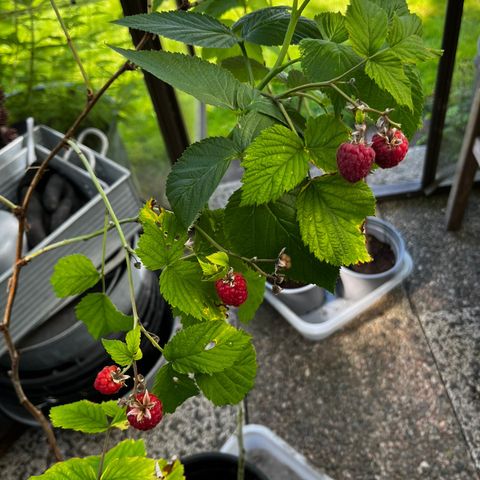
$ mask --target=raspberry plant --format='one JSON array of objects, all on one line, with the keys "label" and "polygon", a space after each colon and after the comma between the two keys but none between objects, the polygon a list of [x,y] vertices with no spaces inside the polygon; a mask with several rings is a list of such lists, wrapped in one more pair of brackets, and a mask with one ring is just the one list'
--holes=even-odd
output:
[{"label": "raspberry plant", "polygon": [[[366,217],[375,213],[375,197],[363,179],[373,165],[375,152],[369,145],[369,130],[379,124],[381,139],[392,129],[411,138],[421,120],[423,97],[417,65],[438,53],[425,48],[421,40],[422,26],[418,17],[410,13],[404,0],[352,0],[345,13],[324,12],[311,19],[301,16],[309,1],[293,0],[292,5],[248,11],[249,2],[240,2],[247,13],[232,25],[220,19],[236,2],[207,0],[184,10],[136,15],[118,20],[117,24],[195,46],[200,57],[162,51],[137,51],[111,47],[128,61],[210,106],[235,112],[236,121],[227,137],[209,137],[187,148],[167,179],[167,194],[172,210],[162,208],[149,199],[137,217],[143,232],[134,252],[124,238],[121,226],[96,177],[74,142],[69,142],[83,160],[107,207],[104,235],[114,225],[124,246],[130,281],[132,315],[121,314],[104,291],[85,295],[76,308],[77,316],[97,340],[119,330],[126,332],[125,341],[101,339],[115,365],[100,373],[100,390],[109,395],[130,375],[133,391],[119,402],[110,400],[97,404],[86,400],[50,409],[52,425],[90,433],[107,432],[113,428],[150,428],[192,396],[203,394],[216,405],[237,404],[254,385],[257,365],[251,336],[231,323],[230,303],[239,305],[235,315],[243,322],[250,322],[262,301],[266,277],[280,287],[284,278],[316,284],[333,292],[340,267],[370,260],[362,227]],[[147,459],[142,442],[124,441],[101,456],[58,463],[36,479],[115,479],[119,471],[124,479],[183,478],[181,463]],[[182,322],[182,328],[164,347],[145,329],[137,313],[131,276],[132,258],[151,270],[161,270],[160,291]],[[88,258],[74,254],[59,261],[51,279],[56,294],[63,297],[82,293],[103,279],[103,265],[100,273]],[[241,188],[233,193],[225,208],[212,210],[206,206],[233,160],[239,159],[244,170]],[[167,361],[156,374],[150,393],[135,363],[141,358],[140,339],[145,335]],[[360,174],[350,163],[360,150],[368,150],[369,156]],[[231,300],[229,287],[241,277],[241,297]],[[274,62],[265,62],[266,55],[275,56]],[[340,173],[355,171],[346,180]]]}]

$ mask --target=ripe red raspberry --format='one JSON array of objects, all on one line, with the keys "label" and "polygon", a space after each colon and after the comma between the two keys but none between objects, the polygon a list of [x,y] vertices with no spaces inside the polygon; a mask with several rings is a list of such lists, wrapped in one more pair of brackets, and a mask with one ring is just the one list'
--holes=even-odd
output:
[{"label": "ripe red raspberry", "polygon": [[407,139],[401,131],[394,128],[388,130],[386,134],[384,135],[378,133],[373,136],[372,141],[372,147],[375,151],[376,154],[375,161],[381,168],[392,168],[399,164],[405,157],[408,150],[409,143]]},{"label": "ripe red raspberry", "polygon": [[136,395],[134,400],[127,409],[127,419],[131,426],[140,430],[149,430],[155,427],[161,420],[163,416],[163,410],[161,401],[154,394],[150,393],[147,390]]},{"label": "ripe red raspberry", "polygon": [[366,177],[366,176],[371,170],[375,157],[375,151],[370,147],[362,143],[342,143],[337,151],[337,164],[341,175],[349,182],[354,183]]},{"label": "ripe red raspberry", "polygon": [[216,281],[215,286],[218,294],[223,303],[227,305],[238,306],[244,303],[248,297],[247,284],[245,279],[241,273],[235,272],[229,272],[225,277]]},{"label": "ripe red raspberry", "polygon": [[117,393],[121,388],[125,386],[125,380],[130,377],[126,375],[123,375],[120,368],[115,365],[110,366],[106,366],[98,373],[94,382],[94,388],[103,394],[109,395]]}]

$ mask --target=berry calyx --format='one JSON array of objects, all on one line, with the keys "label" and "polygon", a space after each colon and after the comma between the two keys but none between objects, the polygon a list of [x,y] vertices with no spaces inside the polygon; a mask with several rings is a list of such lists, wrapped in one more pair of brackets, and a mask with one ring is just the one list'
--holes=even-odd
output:
[{"label": "berry calyx", "polygon": [[115,365],[105,367],[98,373],[94,382],[94,388],[101,393],[107,395],[111,395],[117,393],[121,388],[125,386],[125,382],[129,377],[128,375],[124,375],[119,367]]},{"label": "berry calyx", "polygon": [[343,178],[352,183],[355,183],[364,178],[370,171],[375,159],[375,151],[369,146],[362,142],[358,143],[342,143],[337,150],[336,158],[339,171]]},{"label": "berry calyx", "polygon": [[160,399],[153,394],[146,391],[136,394],[134,399],[127,408],[127,419],[131,426],[140,430],[149,430],[155,427],[161,420],[163,416],[163,408]]},{"label": "berry calyx", "polygon": [[245,279],[241,273],[231,271],[223,278],[216,281],[215,284],[216,290],[220,298],[224,304],[234,306],[239,306],[245,302],[248,296],[247,284]]},{"label": "berry calyx", "polygon": [[385,134],[377,133],[372,138],[372,147],[375,151],[376,154],[374,162],[382,168],[392,168],[399,164],[405,157],[408,151],[409,143],[402,131],[395,128],[390,128]]}]

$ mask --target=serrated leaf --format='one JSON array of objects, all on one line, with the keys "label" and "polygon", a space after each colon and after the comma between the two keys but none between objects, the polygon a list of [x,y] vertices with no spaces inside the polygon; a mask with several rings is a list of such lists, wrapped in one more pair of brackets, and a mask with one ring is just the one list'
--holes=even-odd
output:
[{"label": "serrated leaf", "polygon": [[101,405],[87,400],[83,400],[69,404],[52,407],[50,411],[50,418],[53,426],[59,428],[70,429],[87,433],[98,433],[106,431],[110,427],[110,423]]},{"label": "serrated leaf", "polygon": [[249,391],[253,388],[255,380],[257,367],[255,349],[250,343],[248,348],[244,350],[240,358],[230,367],[221,372],[210,374],[197,374],[195,377],[198,385],[206,397],[216,405],[218,406],[230,404],[236,404],[242,400]]},{"label": "serrated leaf", "polygon": [[[288,8],[280,7],[272,7],[256,10],[242,17],[232,26],[232,30],[245,40],[256,44],[269,46],[282,45],[285,35],[287,31],[290,18],[290,12]],[[304,38],[320,38],[320,33],[315,22],[304,17],[300,17],[297,24],[291,43],[295,44]]]},{"label": "serrated leaf", "polygon": [[155,462],[153,459],[142,457],[124,457],[113,459],[104,470],[101,477],[101,480],[144,480],[150,478],[154,479],[155,466]]},{"label": "serrated leaf", "polygon": [[[169,461],[161,459],[157,461],[156,469],[157,477],[166,480],[186,480],[184,474],[184,467],[179,460]],[[162,473],[163,477],[158,474],[158,471]]]},{"label": "serrated leaf", "polygon": [[135,251],[145,267],[151,270],[158,270],[176,261],[184,255],[184,245],[187,240],[187,231],[180,223],[176,216],[172,213],[162,209],[158,215],[146,204],[142,209],[140,213],[140,217],[142,221],[143,231]]},{"label": "serrated leaf", "polygon": [[194,381],[187,375],[175,371],[170,363],[168,363],[161,368],[156,374],[154,384],[151,392],[156,395],[162,401],[164,413],[172,413],[188,398],[198,395],[199,391]]},{"label": "serrated leaf", "polygon": [[341,120],[331,115],[322,115],[316,118],[310,117],[307,121],[307,125],[305,133],[305,143],[314,164],[326,172],[337,172],[336,152],[340,144],[348,140],[349,136],[349,130]]},{"label": "serrated leaf", "polygon": [[114,362],[119,365],[123,366],[127,366],[131,364],[135,359],[131,352],[125,343],[119,340],[114,340],[102,339],[102,343],[106,351],[111,357]]},{"label": "serrated leaf", "polygon": [[296,69],[292,69],[288,72],[287,79],[287,87],[290,89],[301,85],[305,85],[308,81],[306,77],[302,71]]},{"label": "serrated leaf", "polygon": [[238,330],[224,321],[209,321],[180,330],[167,344],[164,348],[164,357],[172,363],[172,367],[179,373],[209,373],[218,372],[233,365],[250,343],[251,337],[242,330]]},{"label": "serrated leaf", "polygon": [[359,65],[362,60],[354,51],[351,46],[339,44],[329,41],[324,40],[304,39],[300,44],[300,48],[302,53],[301,62],[303,71],[311,81],[318,82],[331,80],[343,74],[356,65]]},{"label": "serrated leaf", "polygon": [[216,319],[225,318],[225,311],[221,306],[213,284],[210,282],[202,282],[202,271],[197,262],[183,261],[179,261],[166,267],[162,272],[160,278],[160,290],[165,299],[171,306],[176,307],[183,312],[196,318]]},{"label": "serrated leaf", "polygon": [[365,71],[370,78],[373,79],[380,88],[389,92],[399,105],[407,105],[413,112],[412,94],[408,79],[404,71],[401,63],[395,55],[389,51],[385,51],[368,60],[365,66]]},{"label": "serrated leaf", "polygon": [[29,477],[29,480],[66,480],[64,479],[73,480],[97,480],[97,472],[90,463],[91,457],[86,457],[84,458],[73,458],[66,461],[56,463],[41,475]]},{"label": "serrated leaf", "polygon": [[229,259],[228,255],[224,252],[215,252],[215,253],[208,255],[206,258],[212,263],[219,266],[228,267],[229,265]]},{"label": "serrated leaf", "polygon": [[237,155],[235,145],[230,139],[219,137],[211,137],[187,147],[178,162],[174,164],[167,180],[167,196],[175,213],[183,224],[187,227],[193,222],[197,214],[204,206],[220,182],[228,168],[232,159]]},{"label": "serrated leaf", "polygon": [[367,0],[352,0],[347,9],[346,16],[346,26],[353,49],[360,55],[367,57],[371,56],[381,48],[385,41],[387,36],[388,20],[387,14],[382,8]]},{"label": "serrated leaf", "polygon": [[137,326],[136,328],[129,331],[126,336],[126,344],[128,349],[134,360],[140,360],[142,357],[142,353],[140,349],[141,333],[140,326]]},{"label": "serrated leaf", "polygon": [[314,283],[333,292],[338,275],[339,268],[320,261],[313,255],[303,243],[296,217],[296,193],[291,192],[283,196],[277,201],[258,206],[240,207],[241,192],[237,191],[231,197],[225,211],[224,228],[231,249],[245,257],[271,258],[275,260],[282,248],[286,247],[286,253],[292,258],[292,267],[287,272],[288,277],[301,282]]},{"label": "serrated leaf", "polygon": [[246,150],[242,166],[246,169],[243,178],[242,205],[262,204],[280,198],[284,192],[292,189],[305,178],[308,170],[308,156],[303,143],[296,133],[280,125],[275,125],[262,132]]},{"label": "serrated leaf", "polygon": [[318,259],[326,261],[334,265],[348,265],[371,260],[365,246],[365,237],[361,231],[361,227],[367,215],[375,215],[375,199],[369,187],[363,181],[352,184],[346,181],[338,175],[326,175],[314,179],[300,193],[297,200],[297,215],[303,240]]},{"label": "serrated leaf", "polygon": [[133,15],[117,20],[115,23],[135,29],[148,32],[159,35],[188,44],[203,47],[228,48],[236,44],[238,39],[228,27],[213,17],[199,13],[179,10],[177,11],[166,11],[158,13]]},{"label": "serrated leaf", "polygon": [[389,19],[391,19],[395,13],[400,16],[408,15],[409,11],[406,0],[370,0],[375,4],[384,9],[387,13]]},{"label": "serrated leaf", "polygon": [[54,268],[54,272],[50,279],[51,283],[56,295],[61,298],[80,294],[92,287],[101,279],[99,273],[89,258],[80,254],[73,254],[59,259]]},{"label": "serrated leaf", "polygon": [[345,17],[339,12],[322,12],[314,17],[320,32],[324,40],[329,40],[336,43],[342,43],[348,39],[348,32],[345,25]]},{"label": "serrated leaf", "polygon": [[162,51],[134,51],[111,47],[130,61],[168,84],[193,96],[202,102],[211,105],[233,110],[245,109],[259,94],[247,85],[240,82],[228,71],[214,64],[204,61],[197,57]]},{"label": "serrated leaf", "polygon": [[122,331],[127,331],[131,329],[133,324],[133,318],[124,314],[118,310],[107,295],[103,293],[91,293],[82,298],[75,308],[76,317],[85,324],[90,334],[96,339],[113,332]]},{"label": "serrated leaf", "polygon": [[207,320],[203,318],[199,319],[185,313],[180,310],[181,309],[176,308],[172,308],[172,310],[174,317],[178,317],[179,318],[181,322],[183,327],[186,327],[194,325],[209,320]]},{"label": "serrated leaf", "polygon": [[122,441],[116,445],[106,453],[104,463],[104,468],[106,468],[113,460],[117,458],[132,457],[146,457],[146,452],[145,445],[143,439],[135,440],[131,439],[127,439]]},{"label": "serrated leaf", "polygon": [[110,426],[124,430],[128,428],[128,424],[126,416],[126,409],[119,406],[117,401],[113,400],[111,401],[103,402],[100,404],[104,412],[107,416],[109,418]]},{"label": "serrated leaf", "polygon": [[243,152],[263,130],[274,125],[275,121],[270,117],[256,111],[250,111],[239,118],[237,125],[233,131],[232,138],[238,151]]}]

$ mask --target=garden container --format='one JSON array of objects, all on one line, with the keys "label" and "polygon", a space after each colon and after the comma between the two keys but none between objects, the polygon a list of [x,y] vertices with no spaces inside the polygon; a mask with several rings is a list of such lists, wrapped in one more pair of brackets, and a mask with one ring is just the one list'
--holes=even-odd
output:
[{"label": "garden container", "polygon": [[[298,315],[302,315],[321,307],[325,300],[325,290],[313,284],[309,284],[295,288],[283,288],[280,293],[276,294],[276,298],[280,300]],[[272,286],[268,281],[265,287],[270,291],[272,291]]]}]

